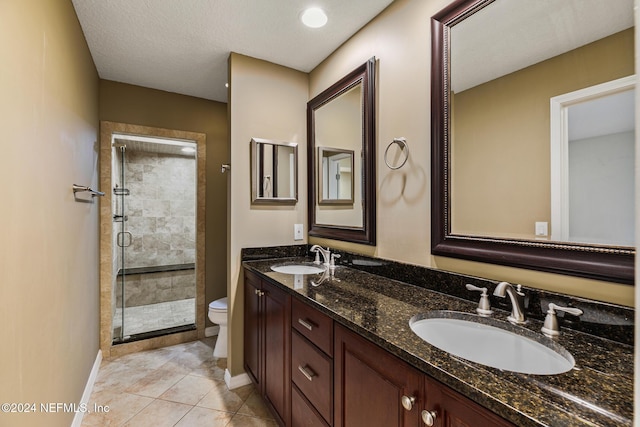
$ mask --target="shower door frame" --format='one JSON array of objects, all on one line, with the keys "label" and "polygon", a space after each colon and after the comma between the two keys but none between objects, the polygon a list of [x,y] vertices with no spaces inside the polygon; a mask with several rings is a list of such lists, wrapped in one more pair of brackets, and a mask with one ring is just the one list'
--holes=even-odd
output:
[{"label": "shower door frame", "polygon": [[113,266],[113,232],[112,191],[106,192],[100,203],[100,328],[100,346],[103,356],[107,358],[142,350],[166,346],[203,338],[205,330],[205,278],[204,274],[205,258],[205,199],[206,135],[202,133],[182,131],[107,121],[100,121],[100,188],[112,188],[112,134],[127,134],[195,141],[197,147],[196,164],[196,260],[195,264],[196,286],[196,329],[147,339],[113,345],[113,311],[114,297],[113,288],[115,284]]}]

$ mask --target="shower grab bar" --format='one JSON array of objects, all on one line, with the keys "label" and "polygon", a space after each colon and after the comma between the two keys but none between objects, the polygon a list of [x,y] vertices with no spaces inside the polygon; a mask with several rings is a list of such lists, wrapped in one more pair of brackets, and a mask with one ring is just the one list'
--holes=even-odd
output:
[{"label": "shower grab bar", "polygon": [[94,190],[87,186],[82,186],[75,184],[72,185],[74,195],[78,192],[88,192],[90,193],[92,197],[99,196],[103,197],[106,193]]}]

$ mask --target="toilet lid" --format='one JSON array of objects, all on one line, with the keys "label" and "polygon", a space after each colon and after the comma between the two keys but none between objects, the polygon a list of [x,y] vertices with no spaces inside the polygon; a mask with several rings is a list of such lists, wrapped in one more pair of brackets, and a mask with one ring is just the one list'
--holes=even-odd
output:
[{"label": "toilet lid", "polygon": [[227,297],[223,297],[210,303],[209,308],[210,310],[225,311],[227,310]]}]

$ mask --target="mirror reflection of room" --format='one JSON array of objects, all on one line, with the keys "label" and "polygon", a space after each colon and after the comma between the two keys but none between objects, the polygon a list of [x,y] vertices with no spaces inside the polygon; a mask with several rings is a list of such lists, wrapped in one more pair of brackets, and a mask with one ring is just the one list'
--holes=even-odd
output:
[{"label": "mirror reflection of room", "polygon": [[318,192],[319,199],[317,203],[324,204],[353,204],[353,192],[354,180],[353,176],[354,162],[354,155],[353,150],[348,150],[320,147],[318,147],[318,158],[319,162],[318,167],[320,175],[319,183],[322,188]]},{"label": "mirror reflection of room", "polygon": [[[547,240],[633,246],[633,197],[634,121],[607,133],[631,141],[613,155],[613,143],[600,146],[600,154],[580,150],[587,145],[573,143],[566,160],[572,184],[565,184],[572,207],[565,212],[568,222],[561,234],[560,223],[552,218],[552,195],[560,184],[553,179],[552,155],[550,99],[569,93],[631,76],[634,72],[634,25],[629,1],[599,3],[602,9],[572,7],[573,1],[562,2],[529,0],[514,2],[498,0],[451,28],[451,104],[453,108],[451,119],[451,226],[453,234],[532,240]],[[633,117],[633,102],[607,110],[611,115],[590,112],[590,124],[603,129],[608,128],[607,117],[623,115]],[[600,199],[599,204],[615,214],[593,219],[593,210],[579,200],[591,197],[596,190],[603,195],[618,195],[613,199]],[[595,230],[592,224],[618,222],[617,227]],[[575,127],[572,122],[577,113],[568,113],[568,127]],[[520,17],[518,21],[497,19],[500,16]],[[601,137],[605,131],[598,131],[587,138]],[[605,161],[604,152],[616,157]],[[579,169],[586,173],[577,178]],[[508,22],[511,29],[501,27]],[[588,103],[581,108],[591,108]]]},{"label": "mirror reflection of room", "polygon": [[318,150],[318,160],[316,181],[318,186],[318,202],[316,206],[317,224],[335,224],[351,227],[363,227],[362,192],[362,161],[361,156],[363,141],[363,90],[362,81],[358,83],[340,94],[314,111],[315,131],[315,145]]},{"label": "mirror reflection of room", "polygon": [[297,198],[297,144],[272,141],[258,138],[252,138],[251,143],[252,165],[252,199],[254,203],[261,202],[295,202]]}]

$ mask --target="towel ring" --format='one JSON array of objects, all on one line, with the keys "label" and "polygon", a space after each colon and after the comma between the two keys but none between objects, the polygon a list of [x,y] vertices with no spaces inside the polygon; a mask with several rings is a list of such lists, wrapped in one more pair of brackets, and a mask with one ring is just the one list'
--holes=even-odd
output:
[{"label": "towel ring", "polygon": [[[384,158],[385,163],[390,169],[395,170],[399,169],[404,166],[408,159],[409,155],[409,150],[408,146],[406,142],[406,138],[401,137],[399,138],[394,138],[392,142],[388,145],[385,151]],[[397,144],[401,150],[406,152],[405,156],[401,163],[397,166],[393,166],[389,163],[388,158],[388,152],[393,144]]]}]

